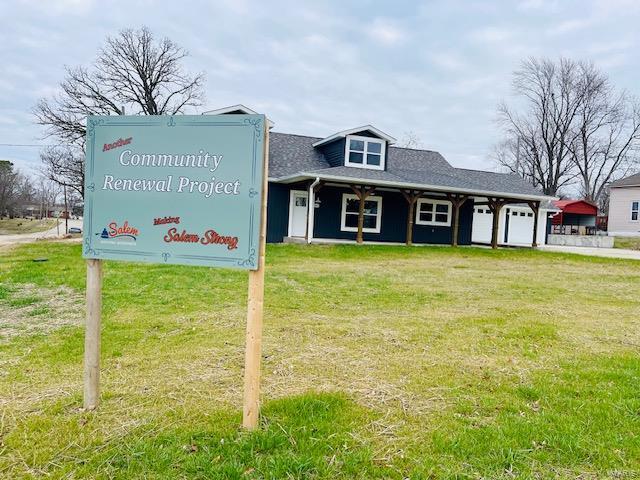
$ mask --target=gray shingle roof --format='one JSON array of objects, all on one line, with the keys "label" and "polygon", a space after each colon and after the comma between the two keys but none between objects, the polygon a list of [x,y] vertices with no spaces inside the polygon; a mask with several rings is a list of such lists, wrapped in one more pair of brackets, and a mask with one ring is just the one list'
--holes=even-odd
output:
[{"label": "gray shingle roof", "polygon": [[634,186],[640,186],[640,173],[638,173],[628,177],[615,181],[610,184],[610,187],[617,188],[617,187]]},{"label": "gray shingle roof", "polygon": [[312,144],[321,138],[271,132],[269,136],[269,176],[275,178],[283,177],[295,174],[304,171],[315,170],[321,168],[327,168],[329,165],[319,150],[314,148]]},{"label": "gray shingle roof", "polygon": [[269,177],[277,179],[299,175],[351,178],[372,182],[377,181],[421,185],[465,191],[492,192],[525,196],[540,196],[544,195],[517,175],[456,168],[450,165],[439,152],[395,147],[389,147],[387,162],[387,171],[382,171],[341,166],[331,167],[319,150],[312,146],[319,138],[271,132],[270,137]]}]

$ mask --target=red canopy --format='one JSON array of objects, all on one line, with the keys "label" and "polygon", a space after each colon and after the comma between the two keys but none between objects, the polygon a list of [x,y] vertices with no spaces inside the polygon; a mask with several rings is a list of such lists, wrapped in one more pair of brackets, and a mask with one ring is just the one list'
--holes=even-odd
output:
[{"label": "red canopy", "polygon": [[597,206],[590,203],[584,200],[558,200],[553,202],[555,206],[559,208],[564,213],[578,214],[585,215],[592,215],[596,216],[598,214],[598,210]]}]

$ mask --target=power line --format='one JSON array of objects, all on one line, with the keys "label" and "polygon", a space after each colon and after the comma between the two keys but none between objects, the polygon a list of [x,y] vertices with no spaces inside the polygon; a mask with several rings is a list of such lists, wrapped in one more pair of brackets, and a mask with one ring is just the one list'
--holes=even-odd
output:
[{"label": "power line", "polygon": [[47,147],[66,146],[72,146],[69,144],[16,144],[4,143],[0,143],[0,146],[15,147]]}]

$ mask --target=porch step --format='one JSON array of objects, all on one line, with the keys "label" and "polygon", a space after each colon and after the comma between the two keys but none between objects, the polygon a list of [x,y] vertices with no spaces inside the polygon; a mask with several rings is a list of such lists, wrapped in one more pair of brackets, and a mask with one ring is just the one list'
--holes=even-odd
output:
[{"label": "porch step", "polygon": [[283,243],[296,244],[306,244],[307,242],[305,238],[303,237],[284,237],[283,242]]}]

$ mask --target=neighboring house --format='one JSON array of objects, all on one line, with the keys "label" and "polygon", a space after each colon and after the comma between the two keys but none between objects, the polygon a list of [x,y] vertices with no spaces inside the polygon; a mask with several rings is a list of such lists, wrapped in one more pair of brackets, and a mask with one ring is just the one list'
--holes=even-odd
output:
[{"label": "neighboring house", "polygon": [[560,210],[552,219],[552,224],[551,233],[555,234],[570,235],[596,235],[596,223],[598,212],[598,206],[584,200],[559,200],[552,203]]},{"label": "neighboring house", "polygon": [[608,229],[609,235],[620,236],[640,236],[640,173],[639,173],[614,182],[609,185],[610,191],[608,218]]},{"label": "neighboring house", "polygon": [[[547,211],[540,204],[553,198],[546,196],[516,175],[454,168],[436,151],[394,147],[395,138],[370,125],[339,131],[325,138],[270,132],[267,242],[282,242],[290,238],[305,241],[353,241],[436,244],[469,244],[475,242],[497,244],[535,245],[545,241]],[[256,113],[241,105],[204,113],[207,114]]]}]

